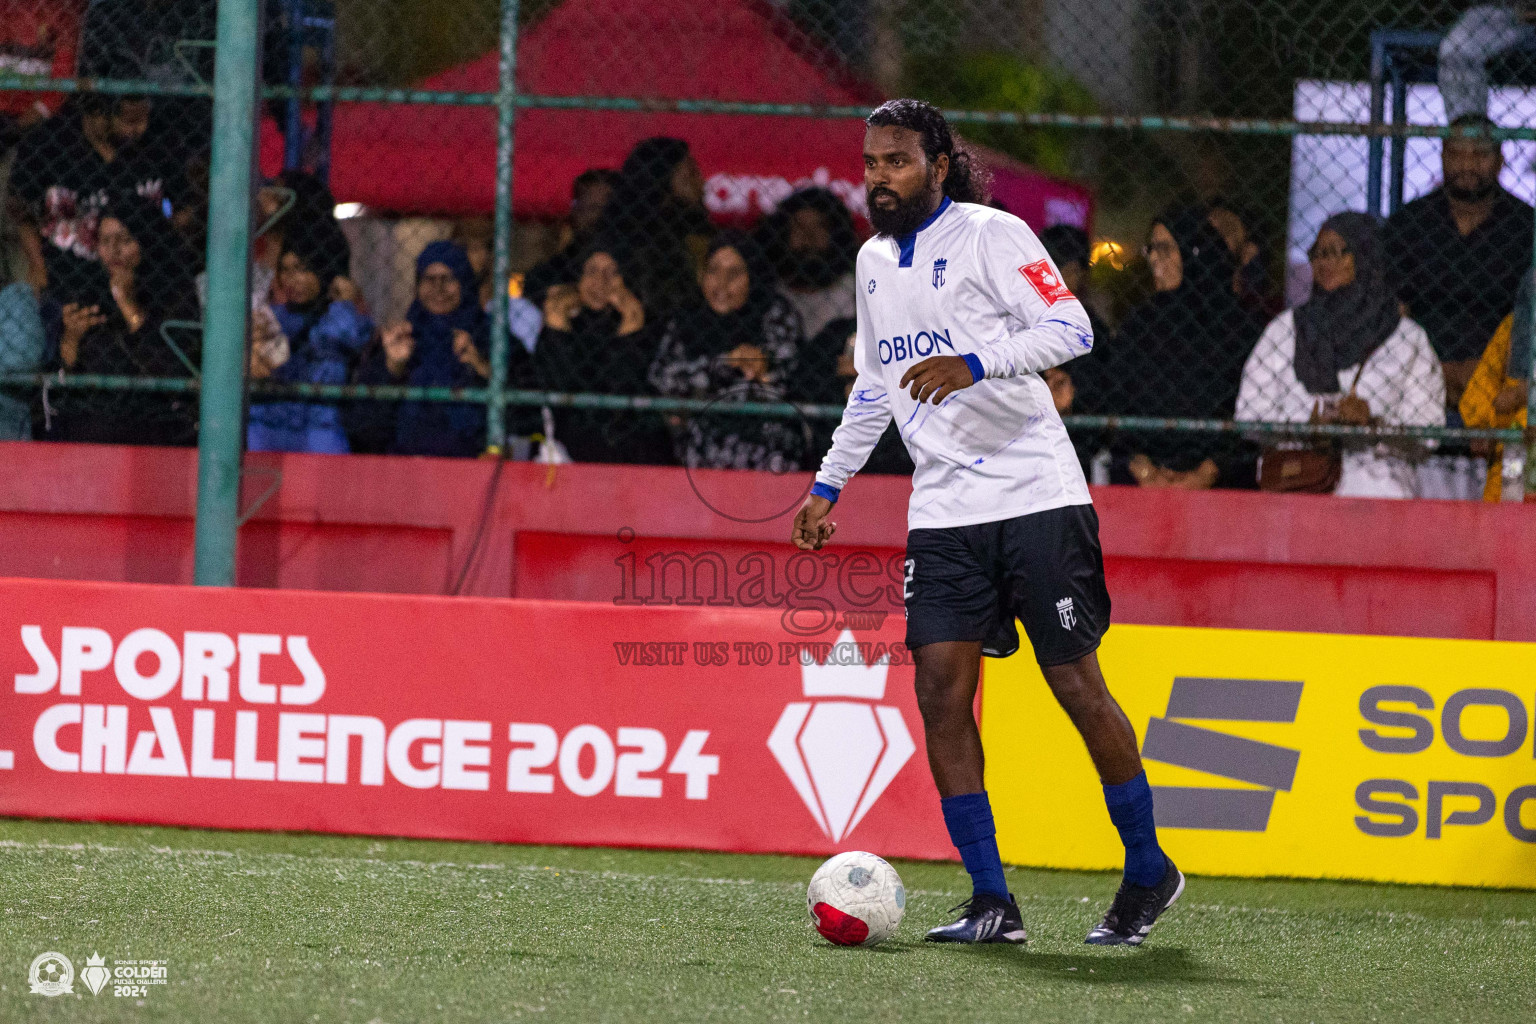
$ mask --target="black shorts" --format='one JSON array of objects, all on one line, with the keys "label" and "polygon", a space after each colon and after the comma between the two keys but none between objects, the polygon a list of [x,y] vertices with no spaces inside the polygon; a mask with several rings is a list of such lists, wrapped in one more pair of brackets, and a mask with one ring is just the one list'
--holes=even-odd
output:
[{"label": "black shorts", "polygon": [[1062,507],[1005,520],[955,527],[910,530],[907,543],[905,600],[908,649],[943,641],[981,641],[986,657],[1008,657],[1020,648],[1015,618],[1022,621],[1040,665],[1051,666],[1070,663],[1097,649],[1110,621],[1110,601],[1105,583],[1096,512],[1089,504]]}]

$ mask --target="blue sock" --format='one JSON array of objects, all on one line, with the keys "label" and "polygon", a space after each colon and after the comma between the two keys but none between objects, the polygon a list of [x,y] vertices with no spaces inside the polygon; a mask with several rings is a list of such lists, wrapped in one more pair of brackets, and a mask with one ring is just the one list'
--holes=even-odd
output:
[{"label": "blue sock", "polygon": [[1162,880],[1166,869],[1166,858],[1157,841],[1152,793],[1144,771],[1126,783],[1103,786],[1109,814],[1119,833],[1126,850],[1124,875],[1134,885],[1152,887]]},{"label": "blue sock", "polygon": [[942,812],[950,837],[960,854],[965,867],[972,879],[974,892],[993,894],[1007,900],[1009,894],[995,837],[995,826],[987,794],[980,791],[941,799]]}]

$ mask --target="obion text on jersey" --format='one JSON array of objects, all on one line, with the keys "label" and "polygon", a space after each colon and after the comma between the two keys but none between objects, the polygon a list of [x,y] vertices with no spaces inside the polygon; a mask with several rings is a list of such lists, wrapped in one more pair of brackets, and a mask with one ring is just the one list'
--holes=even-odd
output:
[{"label": "obion text on jersey", "polygon": [[914,334],[896,335],[889,339],[880,339],[877,344],[881,364],[888,364],[894,361],[902,361],[912,358],[920,358],[939,354],[941,344],[947,346],[951,352],[955,352],[955,348],[951,342],[948,329],[940,330],[920,330]]}]

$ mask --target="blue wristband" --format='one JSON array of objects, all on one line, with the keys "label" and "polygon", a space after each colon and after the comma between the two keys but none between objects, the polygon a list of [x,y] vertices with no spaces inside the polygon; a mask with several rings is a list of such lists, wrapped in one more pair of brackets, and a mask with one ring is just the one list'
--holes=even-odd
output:
[{"label": "blue wristband", "polygon": [[977,355],[970,353],[966,353],[962,357],[971,371],[973,379],[972,384],[978,382],[985,377],[985,372],[982,364]]},{"label": "blue wristband", "polygon": [[810,490],[810,494],[824,498],[831,502],[837,503],[840,493],[840,489],[818,481],[814,484]]}]

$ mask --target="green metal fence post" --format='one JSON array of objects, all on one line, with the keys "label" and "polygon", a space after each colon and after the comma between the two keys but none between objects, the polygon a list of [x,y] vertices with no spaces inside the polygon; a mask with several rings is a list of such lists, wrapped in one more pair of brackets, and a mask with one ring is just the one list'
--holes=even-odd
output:
[{"label": "green metal fence post", "polygon": [[207,261],[207,305],[204,313],[194,579],[198,585],[234,586],[240,473],[243,442],[243,393],[246,333],[249,307],[249,263],[252,178],[259,64],[260,0],[220,0],[218,5]]},{"label": "green metal fence post", "polygon": [[512,208],[514,133],[516,90],[515,82],[519,0],[502,0],[501,13],[499,92],[497,96],[497,163],[495,203],[490,361],[491,371],[487,409],[487,447],[502,455],[506,438],[506,386],[509,357],[508,306],[507,282],[510,276],[510,241],[513,222]]}]

